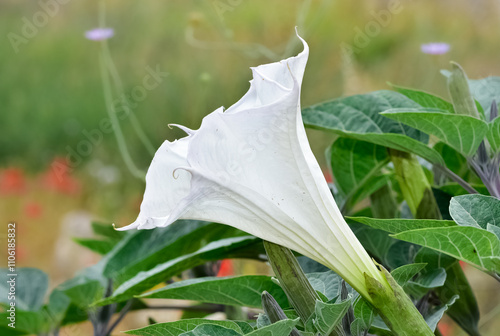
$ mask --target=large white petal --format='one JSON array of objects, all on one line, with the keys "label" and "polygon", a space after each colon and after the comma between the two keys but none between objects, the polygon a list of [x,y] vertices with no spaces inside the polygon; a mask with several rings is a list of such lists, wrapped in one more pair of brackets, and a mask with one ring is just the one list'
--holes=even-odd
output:
[{"label": "large white petal", "polygon": [[146,177],[146,188],[141,206],[141,210],[139,215],[135,222],[117,230],[140,229],[151,229],[163,225],[168,219],[172,211],[178,204],[181,200],[189,194],[191,175],[187,172],[183,170],[177,170],[178,167],[187,165],[187,154],[189,141],[191,136],[189,136],[173,142],[165,141],[157,151],[148,170]]}]

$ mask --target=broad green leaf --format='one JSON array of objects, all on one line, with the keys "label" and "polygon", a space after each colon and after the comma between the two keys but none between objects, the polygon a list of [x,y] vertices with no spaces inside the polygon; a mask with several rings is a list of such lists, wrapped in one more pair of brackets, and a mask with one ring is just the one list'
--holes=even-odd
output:
[{"label": "broad green leaf", "polygon": [[441,220],[425,219],[380,219],[364,217],[346,217],[347,219],[367,225],[373,228],[386,231],[392,233],[397,233],[406,231],[411,230],[427,228],[434,228],[456,226],[456,223],[452,221]]},{"label": "broad green leaf", "polygon": [[390,84],[393,89],[398,92],[404,95],[417,103],[421,106],[425,108],[434,108],[446,111],[450,113],[454,113],[453,104],[447,101],[442,98],[423,91],[416,90],[402,87]]},{"label": "broad green leaf", "polygon": [[442,306],[433,308],[425,317],[426,322],[433,331],[436,329],[438,323],[441,319],[444,314],[449,308],[449,307],[455,303],[459,296],[455,294],[450,300],[450,301],[443,305]]},{"label": "broad green leaf", "polygon": [[351,305],[352,301],[349,299],[339,303],[331,304],[322,302],[318,300],[316,301],[315,312],[314,325],[319,331],[325,335],[329,335],[335,327],[339,324]]},{"label": "broad green leaf", "polygon": [[299,319],[293,320],[282,320],[272,324],[256,330],[245,335],[252,336],[289,336],[291,332],[299,322]]},{"label": "broad green leaf", "polygon": [[310,273],[306,274],[307,279],[308,279],[315,291],[322,293],[329,301],[339,296],[341,287],[342,278],[333,271],[330,270],[325,272]]},{"label": "broad green leaf", "polygon": [[379,174],[381,169],[389,162],[389,157],[387,151],[384,147],[370,143],[346,138],[339,138],[332,145],[330,151],[329,159],[332,171],[335,178],[335,184],[348,200],[361,188],[365,188],[371,178]]},{"label": "broad green leaf", "polygon": [[92,251],[97,253],[103,255],[111,251],[116,244],[117,243],[110,240],[102,240],[90,238],[73,238],[73,242],[74,241],[78,244],[91,250]]},{"label": "broad green leaf", "polygon": [[422,108],[418,104],[401,94],[390,91],[377,91],[368,94],[351,96],[330,101],[311,106],[302,110],[303,120],[307,127],[333,132],[341,136],[372,143],[378,145],[416,154],[432,163],[443,163],[442,159],[436,151],[426,145],[428,141],[428,135],[383,116],[379,113],[394,108]]},{"label": "broad green leaf", "polygon": [[46,273],[36,268],[17,268],[14,273],[7,268],[2,268],[0,271],[0,302],[9,305],[10,301],[8,297],[11,292],[11,284],[13,284],[12,290],[15,291],[15,301],[17,309],[28,311],[36,311],[40,309],[43,304],[45,295],[48,288],[48,277]]},{"label": "broad green leaf", "polygon": [[453,197],[450,203],[450,214],[457,224],[463,226],[470,226],[487,229],[488,224],[500,227],[500,200],[494,197],[475,194],[476,195],[466,195]]},{"label": "broad green leaf", "polygon": [[454,227],[445,227],[429,228],[406,231],[392,235],[394,238],[418,244],[448,255],[471,264],[485,271],[496,272],[500,271],[500,243],[495,234],[485,230],[473,227],[468,227],[456,226]]},{"label": "broad green leaf", "polygon": [[466,158],[456,150],[445,143],[440,141],[432,147],[437,151],[441,156],[445,162],[447,168],[448,168],[461,177],[465,179],[469,180],[467,177],[471,174],[469,166]]},{"label": "broad green leaf", "polygon": [[245,236],[230,237],[210,242],[199,249],[191,253],[182,255],[178,257],[159,264],[153,268],[149,270],[141,272],[124,282],[116,289],[111,297],[100,302],[97,304],[102,305],[126,300],[147,290],[173,276],[183,271],[204,263],[210,261],[225,258],[227,254],[253,244],[261,240],[255,237],[249,235]]},{"label": "broad green leaf", "polygon": [[415,264],[410,264],[399,267],[392,271],[391,270],[391,274],[396,282],[401,286],[403,286],[422,270],[427,264],[423,263],[419,263]]},{"label": "broad green leaf", "polygon": [[413,298],[419,299],[425,295],[430,289],[432,289],[443,286],[446,280],[447,276],[446,270],[443,268],[437,268],[431,270],[427,272],[423,272],[414,280],[408,282],[404,288],[407,293],[411,294]]},{"label": "broad green leaf", "polygon": [[273,282],[271,277],[267,276],[239,276],[222,278],[210,277],[191,279],[174,283],[159,289],[139,296],[143,298],[154,298],[173,299],[188,300],[225,305],[244,306],[257,308],[261,308],[261,295],[263,291],[269,292],[276,300],[281,307],[288,307],[289,305],[287,298],[281,287]]},{"label": "broad green leaf", "polygon": [[207,335],[214,336],[241,336],[242,334],[232,329],[227,328],[219,325],[211,324],[203,324],[198,326],[192,330],[181,334],[178,336],[209,336]]},{"label": "broad green leaf", "polygon": [[453,319],[456,323],[470,335],[476,336],[480,335],[478,329],[478,325],[480,317],[479,308],[475,296],[459,262],[455,262],[452,266],[447,268],[447,276],[444,285],[433,290],[441,301],[442,302],[449,302],[457,294],[459,297],[452,306],[447,309],[447,315]]},{"label": "broad green leaf", "polygon": [[71,299],[72,302],[78,305],[81,309],[85,309],[96,301],[102,298],[104,292],[104,288],[99,280],[93,280],[83,277],[79,277],[74,279],[74,281],[68,281],[58,288]]},{"label": "broad green leaf", "polygon": [[500,149],[500,118],[497,117],[492,121],[488,124],[488,130],[487,135],[486,135],[491,148],[494,153],[497,153]]},{"label": "broad green leaf", "polygon": [[[131,244],[122,245],[118,250],[114,249],[106,265],[105,274],[113,277],[117,284],[122,284],[141,272],[147,271],[170,260],[184,257],[188,255],[195,255],[205,246],[227,238],[249,237],[247,233],[226,225],[193,221],[179,221],[174,224],[176,228],[172,231],[167,228],[157,228],[149,231],[160,230],[156,234],[152,233],[148,236],[130,241]],[[254,238],[239,245],[235,245],[225,251],[221,250],[217,253],[205,253],[203,258],[191,258],[192,264],[190,268],[200,265],[208,261],[230,258],[241,258],[256,259],[264,253],[260,239]],[[114,263],[122,265],[118,268]],[[178,272],[188,269],[184,268]],[[123,239],[120,243],[127,240]]]},{"label": "broad green leaf", "polygon": [[126,334],[145,336],[176,336],[190,331],[201,325],[212,325],[220,326],[233,331],[237,332],[236,335],[242,334],[243,332],[238,324],[234,321],[224,321],[201,319],[185,319],[180,321],[153,324],[142,328],[125,331]]},{"label": "broad green leaf", "polygon": [[369,226],[348,220],[349,225],[356,236],[363,246],[371,255],[379,260],[385,264],[387,260],[386,261],[386,257],[391,247],[397,240],[390,237],[386,231],[375,229]]},{"label": "broad green leaf", "polygon": [[375,317],[377,314],[372,306],[366,300],[361,297],[359,297],[356,301],[354,305],[354,316],[361,321],[357,323],[361,323],[362,329],[367,330],[371,327]]},{"label": "broad green leaf", "polygon": [[481,105],[485,112],[486,121],[490,119],[490,110],[493,100],[496,100],[497,103],[500,103],[500,77],[491,76],[486,78],[475,80],[469,80],[469,86],[472,94],[475,98]]},{"label": "broad green leaf", "polygon": [[434,136],[466,156],[471,156],[475,154],[480,144],[488,131],[488,125],[482,120],[466,115],[452,114],[442,111],[430,111],[428,112],[415,109],[393,109],[382,113],[382,115],[420,130]]},{"label": "broad green leaf", "polygon": [[15,329],[7,325],[12,322],[8,319],[9,315],[9,312],[0,313],[0,331],[3,335],[37,335],[49,333],[51,326],[48,322],[45,315],[41,312],[28,311],[16,310],[15,317]]},{"label": "broad green leaf", "polygon": [[[132,273],[129,269],[134,269],[145,270],[155,265],[158,259],[163,261],[168,260],[169,256],[176,252],[176,257],[180,256],[175,243],[179,240],[204,227],[210,226],[210,223],[198,221],[194,221],[180,220],[165,228],[158,228],[151,230],[137,230],[123,239],[110,254],[103,273],[108,277],[114,278],[122,274],[126,275]],[[167,253],[164,257],[151,260],[157,255],[163,252]],[[201,231],[198,231],[198,235],[201,235]]]},{"label": "broad green leaf", "polygon": [[488,223],[486,229],[490,232],[494,233],[500,241],[500,226],[493,225]]},{"label": "broad green leaf", "polygon": [[55,326],[59,326],[63,320],[65,316],[71,301],[69,297],[59,290],[55,288],[50,295],[48,304],[43,307],[44,312],[47,316],[47,320],[50,321],[51,325]]}]

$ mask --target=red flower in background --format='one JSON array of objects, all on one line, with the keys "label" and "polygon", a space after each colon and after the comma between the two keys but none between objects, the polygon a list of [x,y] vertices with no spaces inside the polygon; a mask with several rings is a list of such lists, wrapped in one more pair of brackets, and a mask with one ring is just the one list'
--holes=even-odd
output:
[{"label": "red flower in background", "polygon": [[26,189],[26,183],[23,171],[17,168],[10,168],[0,172],[0,194],[18,194],[23,193]]},{"label": "red flower in background", "polygon": [[227,276],[234,275],[234,271],[232,263],[232,261],[228,259],[224,259],[226,260],[222,260],[219,270],[217,274],[217,277],[223,277]]},{"label": "red flower in background", "polygon": [[50,170],[45,173],[43,177],[43,183],[45,187],[51,190],[67,194],[75,194],[79,192],[81,187],[80,183],[75,178],[71,176],[71,173],[69,165],[65,159],[61,158],[55,158],[50,166]]},{"label": "red flower in background", "polygon": [[34,202],[30,202],[25,205],[24,210],[25,215],[29,218],[36,219],[34,218],[39,218],[42,214],[42,206],[38,203]]}]

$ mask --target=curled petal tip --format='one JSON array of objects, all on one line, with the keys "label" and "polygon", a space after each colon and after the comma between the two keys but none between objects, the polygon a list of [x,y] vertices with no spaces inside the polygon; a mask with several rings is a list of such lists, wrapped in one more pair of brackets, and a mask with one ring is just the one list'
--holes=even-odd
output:
[{"label": "curled petal tip", "polygon": [[188,135],[192,135],[196,132],[193,130],[189,129],[189,128],[182,125],[176,124],[168,124],[168,127],[171,129],[173,129],[173,127],[176,127],[180,129],[186,133]]}]

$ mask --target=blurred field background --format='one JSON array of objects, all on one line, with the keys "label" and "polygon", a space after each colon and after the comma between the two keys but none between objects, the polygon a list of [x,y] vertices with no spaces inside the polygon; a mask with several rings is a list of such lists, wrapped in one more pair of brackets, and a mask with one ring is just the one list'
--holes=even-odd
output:
[{"label": "blurred field background", "polygon": [[[108,41],[111,56],[122,79],[125,94],[141,85],[149,67],[169,74],[158,87],[147,92],[147,97],[132,110],[155,149],[165,140],[182,136],[182,131],[167,128],[168,123],[178,123],[197,129],[203,116],[222,106],[229,107],[247,91],[251,74],[249,67],[295,55],[302,48],[294,32],[295,25],[309,44],[311,51],[303,86],[302,106],[345,95],[389,88],[386,82],[417,88],[447,97],[445,81],[438,71],[447,67],[450,59],[461,63],[471,79],[500,74],[498,55],[500,48],[500,2],[492,0],[400,1],[401,9],[362,47],[356,47],[356,35],[375,19],[373,14],[386,9],[391,1],[375,0],[342,1],[328,0],[253,0],[129,1],[107,0],[106,5],[106,26],[114,28],[115,36]],[[142,195],[144,184],[128,172],[113,135],[109,133],[73,166],[68,166],[68,148],[75,149],[86,137],[84,132],[98,129],[101,121],[107,117],[99,65],[100,43],[84,39],[84,32],[99,26],[99,1],[70,1],[59,5],[56,13],[15,51],[8,37],[9,32],[21,35],[25,18],[31,22],[36,13],[44,10],[38,1],[1,0],[0,5],[0,30],[3,36],[0,43],[0,222],[18,222],[18,266],[38,267],[49,273],[54,286],[73,275],[78,268],[94,263],[99,258],[73,243],[70,237],[90,235],[90,220],[126,225],[136,218]],[[128,118],[121,123],[128,148],[136,165],[144,171],[152,157],[139,140]],[[495,287],[483,276],[471,273],[485,315],[496,305],[490,293]],[[310,131],[310,140],[320,162],[324,162],[323,151],[332,140],[330,136]],[[422,54],[420,44],[430,42],[445,42],[451,45],[450,53],[442,55]],[[356,51],[349,60],[342,56],[342,44],[355,47]],[[485,329],[494,330],[493,320],[499,320],[494,316]]]}]

